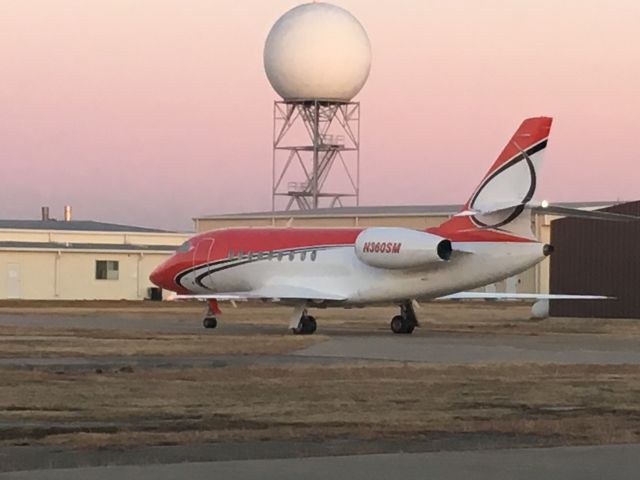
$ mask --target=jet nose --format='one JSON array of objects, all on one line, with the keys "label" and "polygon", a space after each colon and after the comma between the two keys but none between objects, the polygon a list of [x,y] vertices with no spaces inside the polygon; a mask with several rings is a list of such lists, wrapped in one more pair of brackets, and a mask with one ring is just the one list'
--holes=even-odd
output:
[{"label": "jet nose", "polygon": [[164,261],[153,270],[149,276],[149,280],[155,285],[159,287],[164,289],[171,290],[171,279],[169,278],[168,265],[168,261]]}]

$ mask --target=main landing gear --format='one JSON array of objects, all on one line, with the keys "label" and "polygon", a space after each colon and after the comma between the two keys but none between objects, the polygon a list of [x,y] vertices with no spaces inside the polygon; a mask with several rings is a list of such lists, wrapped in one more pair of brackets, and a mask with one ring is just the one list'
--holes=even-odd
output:
[{"label": "main landing gear", "polygon": [[396,334],[411,334],[418,325],[418,322],[413,305],[412,301],[408,301],[401,304],[400,309],[401,309],[400,314],[393,317],[390,324],[391,330]]},{"label": "main landing gear", "polygon": [[211,298],[208,302],[207,309],[203,321],[203,327],[207,329],[213,329],[217,327],[217,320],[216,315],[220,314],[221,312],[218,306],[217,300]]},{"label": "main landing gear", "polygon": [[292,328],[292,332],[295,334],[307,335],[312,334],[317,330],[317,324],[315,318],[312,316],[308,315],[306,310],[304,310],[299,320],[298,325]]},{"label": "main landing gear", "polygon": [[289,321],[289,328],[293,334],[300,335],[307,335],[312,334],[316,331],[317,327],[316,321],[314,317],[308,314],[305,303],[302,303],[295,306]]}]

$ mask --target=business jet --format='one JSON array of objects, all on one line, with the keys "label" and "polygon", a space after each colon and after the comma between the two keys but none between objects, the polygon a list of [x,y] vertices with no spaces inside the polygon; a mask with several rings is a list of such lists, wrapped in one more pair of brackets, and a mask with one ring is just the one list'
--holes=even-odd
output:
[{"label": "business jet", "polygon": [[614,220],[628,220],[634,217],[602,212],[588,212],[558,207],[533,200],[538,181],[538,173],[547,145],[552,119],[547,117],[527,118],[516,131],[461,210],[439,226],[422,231],[396,227],[344,228],[232,228],[216,230],[196,235],[178,248],[175,254],[153,271],[149,279],[159,287],[175,292],[177,299],[199,299],[208,301],[208,310],[202,324],[208,328],[215,328],[220,310],[218,302],[255,300],[279,303],[293,307],[288,326],[294,334],[311,334],[317,330],[316,319],[308,313],[311,308],[354,307],[377,304],[394,304],[399,306],[399,313],[391,319],[390,328],[396,334],[411,334],[418,325],[415,306],[418,301],[437,299],[599,299],[607,297],[592,295],[493,293],[470,290],[505,279],[531,268],[553,252],[553,246],[537,242],[531,228],[531,214],[536,211]]}]

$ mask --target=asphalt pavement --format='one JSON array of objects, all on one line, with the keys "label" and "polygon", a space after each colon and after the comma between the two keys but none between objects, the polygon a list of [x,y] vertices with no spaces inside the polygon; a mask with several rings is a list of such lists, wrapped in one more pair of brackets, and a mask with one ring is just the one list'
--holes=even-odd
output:
[{"label": "asphalt pavement", "polygon": [[438,479],[455,480],[496,480],[505,479],[532,480],[536,479],[555,480],[637,480],[640,469],[640,445],[617,445],[611,446],[513,449],[452,452],[442,452],[363,455],[305,458],[187,463],[159,465],[114,466],[0,473],[0,479],[59,480],[97,480],[116,479],[158,480],[184,478],[192,480],[218,479],[231,480],[267,479],[288,480],[342,479],[359,480],[385,480],[393,478],[408,480]]}]

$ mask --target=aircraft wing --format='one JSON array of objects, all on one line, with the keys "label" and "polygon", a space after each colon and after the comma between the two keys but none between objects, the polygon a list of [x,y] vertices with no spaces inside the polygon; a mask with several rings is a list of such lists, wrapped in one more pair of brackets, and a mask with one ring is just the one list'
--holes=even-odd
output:
[{"label": "aircraft wing", "polygon": [[509,293],[487,292],[474,292],[459,292],[441,297],[440,297],[435,300],[479,299],[504,299],[527,300],[591,300],[614,299],[612,297],[597,295],[584,295],[562,294],[546,294],[524,293]]},{"label": "aircraft wing", "polygon": [[250,292],[230,292],[232,293],[218,294],[174,294],[169,296],[167,300],[186,300],[193,299],[204,300],[213,299],[221,301],[246,301],[253,297],[249,296]]},{"label": "aircraft wing", "polygon": [[226,293],[176,295],[171,298],[176,300],[187,299],[198,299],[203,300],[214,299],[224,301],[270,300],[276,302],[282,300],[314,300],[321,301],[325,300],[338,301],[342,301],[347,299],[347,297],[328,292],[297,286],[276,285],[272,286],[268,286],[249,291],[241,292],[224,292]]}]

